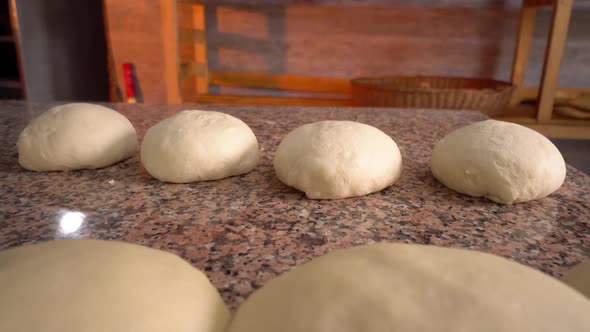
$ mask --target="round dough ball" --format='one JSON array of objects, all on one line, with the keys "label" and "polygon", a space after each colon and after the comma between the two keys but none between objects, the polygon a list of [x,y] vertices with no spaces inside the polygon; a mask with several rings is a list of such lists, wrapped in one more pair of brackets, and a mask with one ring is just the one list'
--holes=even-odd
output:
[{"label": "round dough ball", "polygon": [[401,331],[424,332],[491,331],[495,332],[534,331],[590,331],[590,301],[564,284],[540,272],[493,255],[466,250],[403,244],[379,244],[333,252],[303,265],[271,281],[255,292],[239,307],[228,332],[350,332],[365,331],[380,332]]},{"label": "round dough ball", "polygon": [[238,118],[220,112],[193,110],[186,110],[162,121],[149,129],[144,138],[141,149],[141,161],[148,172],[155,178],[163,182],[182,183],[200,181],[215,180],[246,173],[254,169],[258,161],[258,142],[252,130]]},{"label": "round dough ball", "polygon": [[547,138],[533,130],[517,124],[493,120],[488,120],[475,123],[453,131],[436,144],[431,159],[431,168],[434,175],[440,182],[451,189],[464,194],[477,197],[484,196],[494,202],[508,204],[528,201],[544,197],[557,190],[563,184],[566,173],[566,166],[563,158],[559,151]]},{"label": "round dough ball", "polygon": [[561,280],[567,284],[580,292],[590,299],[590,261],[586,261],[577,265],[570,270],[565,273]]},{"label": "round dough ball", "polygon": [[590,95],[583,95],[578,97],[568,100],[569,105],[581,109],[581,110],[590,111]]},{"label": "round dough ball", "polygon": [[229,322],[230,314],[219,294],[204,274],[173,254],[140,246],[114,241],[82,240],[62,240],[0,251],[0,284],[2,288],[0,299],[0,331],[23,332],[37,331],[84,332],[159,332],[164,331],[187,332],[222,332]]},{"label": "round dough ball", "polygon": [[395,183],[401,175],[402,165],[402,158],[396,143],[388,136],[377,128],[362,123],[347,121],[323,121],[304,125],[290,132],[280,144],[276,152],[274,162],[274,168],[280,181],[305,193],[308,198],[315,199],[337,199],[365,195],[379,191]]},{"label": "round dough ball", "polygon": [[19,164],[26,169],[36,171],[61,171],[83,169],[93,169],[105,167],[131,157],[136,152],[137,142],[137,136],[134,128],[127,118],[118,112],[100,105],[81,103],[73,103],[54,107],[35,118],[21,133],[17,143],[19,158]]}]

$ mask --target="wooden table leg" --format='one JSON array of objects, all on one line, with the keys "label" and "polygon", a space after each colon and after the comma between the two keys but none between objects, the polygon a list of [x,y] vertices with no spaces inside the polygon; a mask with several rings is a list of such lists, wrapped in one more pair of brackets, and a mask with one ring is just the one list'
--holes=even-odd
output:
[{"label": "wooden table leg", "polygon": [[520,89],[523,84],[528,61],[529,51],[533,35],[536,12],[536,8],[532,7],[521,7],[519,27],[515,50],[512,69],[511,81],[517,88],[511,100],[511,106],[519,105],[523,98],[520,92]]},{"label": "wooden table leg", "polygon": [[550,33],[545,54],[545,58],[541,82],[541,87],[538,99],[537,122],[547,122],[551,119],[554,100],[555,91],[559,77],[559,72],[567,35],[573,0],[557,0],[555,3]]},{"label": "wooden table leg", "polygon": [[178,78],[178,58],[177,45],[176,0],[160,0],[161,16],[162,42],[163,44],[164,60],[163,66],[164,70],[164,81],[166,88],[166,100],[168,104],[177,104],[181,103],[181,99]]},{"label": "wooden table leg", "polygon": [[514,85],[519,86],[523,85],[528,59],[529,51],[533,35],[536,12],[536,8],[532,7],[527,8],[523,7],[520,14],[519,30],[513,63],[511,80]]},{"label": "wooden table leg", "polygon": [[192,4],[193,28],[198,31],[202,32],[203,38],[199,42],[195,42],[193,46],[195,59],[194,59],[203,69],[196,78],[197,85],[196,90],[196,94],[207,94],[209,85],[208,61],[207,54],[207,45],[206,22],[206,17],[205,4]]}]

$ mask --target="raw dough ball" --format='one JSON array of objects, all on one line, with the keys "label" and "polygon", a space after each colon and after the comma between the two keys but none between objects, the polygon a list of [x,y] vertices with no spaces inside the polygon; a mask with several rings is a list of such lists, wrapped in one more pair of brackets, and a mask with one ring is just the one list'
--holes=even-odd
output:
[{"label": "raw dough ball", "polygon": [[578,108],[567,106],[554,106],[554,110],[557,114],[562,115],[568,117],[580,119],[590,119],[590,112],[586,111],[579,110]]},{"label": "raw dough ball", "polygon": [[159,332],[164,331],[187,332],[222,332],[229,322],[230,314],[220,296],[204,274],[176,256],[165,252],[135,245],[112,241],[84,240],[62,240],[7,250],[0,253],[0,284],[2,288],[0,299],[0,331],[23,332],[40,331],[81,332]]},{"label": "raw dough ball", "polygon": [[572,287],[580,292],[590,299],[590,261],[586,261],[577,265],[567,272],[564,275],[561,280]]},{"label": "raw dough ball", "polygon": [[401,331],[424,332],[492,331],[496,332],[513,331],[590,331],[590,301],[564,284],[540,272],[493,255],[466,250],[403,244],[380,244],[333,252],[272,280],[251,295],[239,308],[229,328],[229,332],[316,332]]},{"label": "raw dough ball", "polygon": [[274,167],[278,178],[287,185],[305,192],[308,198],[317,199],[335,199],[365,195],[379,191],[395,183],[400,176],[402,168],[402,158],[396,143],[388,136],[377,128],[362,123],[347,121],[324,121],[304,125],[290,132],[280,144],[275,154]]},{"label": "raw dough ball", "polygon": [[435,177],[446,186],[458,192],[477,197],[483,196],[495,202],[508,204],[528,201],[544,197],[555,191],[563,184],[566,173],[566,166],[562,156],[556,147],[545,137],[533,130],[517,124],[493,120],[488,120],[469,125],[452,132],[436,144],[431,159],[431,168]]},{"label": "raw dough ball", "polygon": [[237,118],[220,112],[192,110],[186,110],[166,119],[149,129],[144,138],[141,149],[141,161],[148,172],[157,179],[164,182],[183,183],[198,181],[215,180],[246,173],[254,169],[258,161],[258,142],[252,130],[243,122]]},{"label": "raw dough ball", "polygon": [[17,143],[19,158],[19,164],[24,168],[35,171],[59,171],[83,169],[94,169],[108,166],[132,156],[135,152],[137,145],[137,138],[135,129],[126,117],[111,109],[98,105],[82,103],[73,103],[54,107],[43,113],[32,121],[21,133]]},{"label": "raw dough ball", "polygon": [[584,95],[568,100],[569,105],[586,111],[590,111],[590,95]]}]

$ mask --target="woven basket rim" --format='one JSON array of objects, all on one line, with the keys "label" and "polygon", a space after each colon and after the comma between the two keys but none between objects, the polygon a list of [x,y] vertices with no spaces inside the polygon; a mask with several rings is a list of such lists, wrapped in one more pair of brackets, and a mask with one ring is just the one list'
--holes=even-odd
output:
[{"label": "woven basket rim", "polygon": [[[353,78],[351,81],[352,86],[356,86],[358,87],[390,92],[390,91],[409,92],[430,92],[428,93],[453,92],[461,91],[466,92],[471,91],[479,93],[497,93],[512,89],[516,87],[511,83],[503,81],[485,78],[480,78],[453,76],[444,77],[446,76],[364,76]],[[398,82],[421,79],[426,81],[431,80],[466,81],[479,82],[490,85],[490,87],[476,88],[449,88],[423,87],[409,87],[389,86],[375,81],[384,82],[382,81]]]}]

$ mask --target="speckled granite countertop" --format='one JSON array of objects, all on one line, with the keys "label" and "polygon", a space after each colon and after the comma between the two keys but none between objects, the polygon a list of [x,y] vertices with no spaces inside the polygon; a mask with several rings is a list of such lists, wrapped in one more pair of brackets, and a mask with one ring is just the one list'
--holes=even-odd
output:
[{"label": "speckled granite countertop", "polygon": [[[207,274],[233,308],[264,282],[296,265],[334,249],[384,241],[398,241],[470,248],[501,255],[557,276],[570,266],[590,257],[590,178],[570,166],[564,187],[546,199],[508,206],[454,193],[436,181],[429,171],[429,156],[434,143],[453,129],[485,118],[482,114],[458,111],[274,107],[202,107],[226,112],[240,118],[250,125],[257,136],[262,150],[259,166],[251,173],[218,181],[189,184],[165,184],[149,177],[139,164],[138,156],[104,169],[71,172],[35,173],[22,170],[17,163],[16,141],[19,133],[33,116],[48,108],[50,104],[32,104],[3,101],[0,105],[0,248],[60,238],[85,238],[114,239],[137,243],[177,253]],[[369,196],[333,201],[309,200],[301,193],[284,185],[275,177],[272,165],[273,154],[281,139],[291,130],[302,124],[327,119],[347,119],[374,125],[392,137],[400,148],[404,161],[403,176],[394,186]],[[114,105],[136,125],[140,139],[150,126],[180,110],[197,107]]]}]

